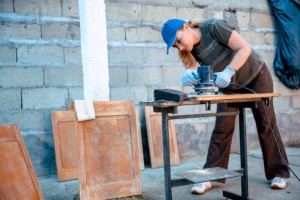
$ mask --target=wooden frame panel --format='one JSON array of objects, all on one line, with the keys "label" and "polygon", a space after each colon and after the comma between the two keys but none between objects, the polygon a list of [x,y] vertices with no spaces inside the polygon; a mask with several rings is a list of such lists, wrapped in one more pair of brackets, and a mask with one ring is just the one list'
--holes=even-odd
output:
[{"label": "wooden frame panel", "polygon": [[[160,113],[156,113],[153,111],[153,107],[149,106],[145,106],[146,123],[149,149],[150,153],[151,165],[152,168],[156,168],[163,167],[164,165],[163,155],[162,122],[162,114]],[[169,120],[169,133],[170,155],[170,164],[173,165],[179,165],[180,163],[179,155],[178,150],[176,134],[175,129],[175,125],[173,120]]]},{"label": "wooden frame panel", "polygon": [[133,101],[112,101],[108,102],[94,102],[96,119],[87,121],[77,122],[77,138],[79,157],[79,173],[80,195],[80,200],[107,199],[137,195],[141,194],[140,173],[139,167],[138,152],[135,109]]},{"label": "wooden frame panel", "polygon": [[17,124],[9,125],[0,126],[0,181],[0,196],[1,200],[24,199],[24,198],[29,199],[37,200],[38,199],[43,200],[44,198],[36,177],[36,175],[29,156],[25,145],[21,136],[19,128]]},{"label": "wooden frame panel", "polygon": [[55,152],[57,171],[57,176],[59,181],[65,181],[74,179],[78,179],[78,155],[76,145],[76,133],[75,128],[76,115],[74,111],[55,111],[51,113],[52,117],[53,136],[54,138]]}]

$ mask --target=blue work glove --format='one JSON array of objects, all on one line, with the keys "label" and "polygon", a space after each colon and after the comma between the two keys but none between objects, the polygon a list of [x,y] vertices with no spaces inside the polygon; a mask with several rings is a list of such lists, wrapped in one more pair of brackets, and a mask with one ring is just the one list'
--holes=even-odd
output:
[{"label": "blue work glove", "polygon": [[199,75],[196,71],[191,69],[187,69],[184,73],[181,79],[182,84],[186,86],[187,85],[196,84],[198,83]]},{"label": "blue work glove", "polygon": [[234,75],[236,71],[232,67],[228,66],[226,66],[226,68],[221,72],[217,72],[213,74],[216,76],[215,83],[215,85],[220,88],[224,88],[228,87],[231,81],[232,76]]}]

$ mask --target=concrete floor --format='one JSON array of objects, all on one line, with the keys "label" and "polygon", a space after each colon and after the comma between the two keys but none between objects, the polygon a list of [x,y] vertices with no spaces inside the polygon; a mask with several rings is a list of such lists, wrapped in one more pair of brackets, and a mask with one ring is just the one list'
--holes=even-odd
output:
[{"label": "concrete floor", "polygon": [[[277,199],[300,200],[300,183],[291,172],[291,179],[288,179],[288,187],[284,190],[274,190],[270,188],[270,182],[265,179],[261,149],[248,151],[249,198],[258,200]],[[188,185],[172,188],[173,200],[192,200],[197,199],[214,200],[225,199],[222,194],[224,190],[240,194],[241,191],[240,178],[238,177],[227,179],[226,184],[215,184],[213,189],[202,195],[194,195],[190,193],[192,185]],[[39,177],[38,180],[44,196],[46,200],[73,200],[78,193],[78,180],[62,182],[58,182],[56,176],[51,176],[49,177]],[[141,171],[142,198],[132,197],[134,198],[120,198],[123,199],[135,199],[158,200],[165,199],[164,188],[164,175],[163,168],[153,169],[146,166],[145,170]],[[179,166],[173,166],[171,169],[172,175],[172,179],[179,178],[175,174],[179,172],[183,172],[195,169],[201,169],[205,161],[206,155],[197,159],[182,161]],[[291,167],[298,177],[300,177],[300,148],[286,148]],[[230,159],[230,164],[229,169],[240,169],[240,154],[231,154]]]}]

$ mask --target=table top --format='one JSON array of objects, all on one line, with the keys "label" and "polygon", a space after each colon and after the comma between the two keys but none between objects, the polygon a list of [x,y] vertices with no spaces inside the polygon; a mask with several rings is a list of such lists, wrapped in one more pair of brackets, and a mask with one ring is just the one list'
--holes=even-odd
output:
[{"label": "table top", "polygon": [[212,104],[215,103],[233,103],[252,102],[256,102],[261,101],[264,99],[281,96],[280,95],[279,91],[275,93],[266,93],[246,94],[240,94],[220,95],[213,95],[203,96],[199,95],[193,98],[190,98],[181,102],[161,101],[152,101],[140,102],[140,105],[146,106],[163,107],[179,106],[184,105],[188,105],[205,104],[208,102]]}]

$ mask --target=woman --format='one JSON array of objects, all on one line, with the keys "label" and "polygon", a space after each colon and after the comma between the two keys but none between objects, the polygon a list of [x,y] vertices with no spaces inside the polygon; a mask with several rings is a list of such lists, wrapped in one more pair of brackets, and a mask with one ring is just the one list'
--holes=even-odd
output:
[{"label": "woman", "polygon": [[[164,25],[162,29],[162,36],[167,46],[167,54],[171,46],[179,50],[179,55],[186,69],[181,80],[184,85],[190,85],[196,83],[195,74],[197,74],[197,68],[204,65],[213,66],[216,78],[215,84],[223,94],[245,93],[273,93],[273,82],[269,70],[258,53],[251,49],[250,45],[235,31],[233,27],[224,20],[216,19],[210,19],[203,22],[192,20],[186,23],[183,19],[170,19]],[[271,180],[271,187],[275,189],[286,189],[287,183],[285,178],[289,178],[290,174],[287,165],[287,158],[280,134],[276,123],[276,119],[273,106],[273,100],[270,100],[270,106],[266,108],[262,103],[256,108],[252,108],[253,115],[256,122],[257,130],[264,160],[264,167],[267,180]],[[224,168],[228,168],[231,142],[234,130],[235,120],[236,116],[217,116],[214,129],[211,138],[206,162],[204,168],[220,167]],[[192,193],[203,194],[212,187],[211,181],[195,184],[192,189]],[[235,112],[239,108],[228,107],[227,104],[217,104],[217,112]],[[218,182],[224,183],[225,179]]]}]

